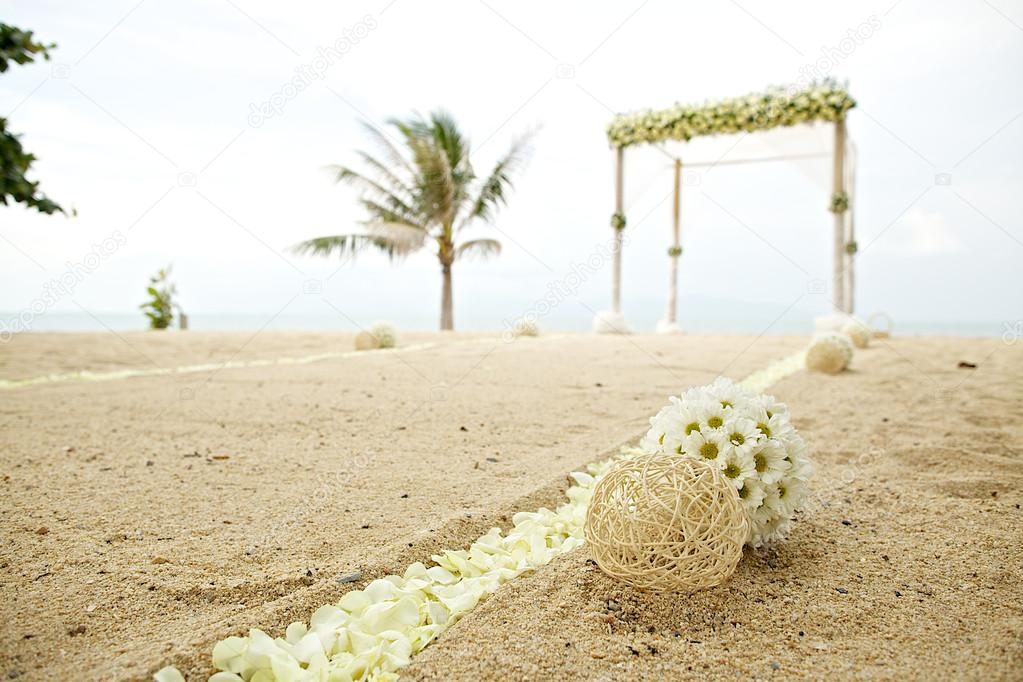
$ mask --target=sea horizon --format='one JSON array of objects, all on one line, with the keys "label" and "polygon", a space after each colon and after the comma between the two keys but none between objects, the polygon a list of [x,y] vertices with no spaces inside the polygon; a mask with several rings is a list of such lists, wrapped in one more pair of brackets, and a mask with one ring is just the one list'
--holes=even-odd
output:
[{"label": "sea horizon", "polygon": [[[348,320],[335,315],[317,314],[196,313],[188,315],[188,329],[192,331],[327,331],[350,332],[371,324],[374,320]],[[4,325],[3,330],[24,333],[126,332],[147,330],[146,318],[134,313],[106,312],[84,313],[49,313],[33,318],[28,326],[16,324],[18,312],[0,311],[0,324]],[[788,318],[735,318],[725,319],[680,317],[679,324],[685,333],[707,335],[730,335],[805,336],[814,332],[814,316],[801,316]],[[894,328],[894,334],[918,336],[996,337],[1015,331],[1014,322],[993,320],[962,321],[954,322],[930,320],[898,320]],[[591,320],[583,316],[561,316],[548,325],[541,319],[538,324],[546,333],[591,331]],[[481,333],[506,331],[505,321],[491,318],[471,320],[456,326],[456,331]],[[407,320],[393,319],[389,321],[401,330],[413,332],[436,332],[436,322],[418,316]],[[635,334],[654,333],[656,317],[637,315],[627,319]],[[883,328],[885,323],[878,319],[876,326]]]}]

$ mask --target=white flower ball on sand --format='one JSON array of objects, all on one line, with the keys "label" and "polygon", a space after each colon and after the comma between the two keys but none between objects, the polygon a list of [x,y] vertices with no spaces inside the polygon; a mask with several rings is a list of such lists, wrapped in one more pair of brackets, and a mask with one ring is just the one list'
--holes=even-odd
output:
[{"label": "white flower ball on sand", "polygon": [[373,323],[368,332],[377,340],[377,348],[394,348],[397,344],[397,332],[392,324],[381,321]]},{"label": "white flower ball on sand", "polygon": [[514,323],[512,330],[515,337],[537,337],[539,334],[539,328],[535,321],[527,318],[521,318]]},{"label": "white flower ball on sand", "polygon": [[628,326],[622,313],[611,311],[600,311],[595,317],[593,321],[593,331],[602,334],[630,334],[631,330]]},{"label": "white flower ball on sand", "polygon": [[806,365],[809,370],[831,374],[836,374],[847,368],[852,359],[854,350],[852,340],[844,334],[835,332],[830,332],[814,336],[806,352]]},{"label": "white flower ball on sand", "polygon": [[852,318],[842,326],[841,333],[849,337],[853,343],[858,348],[865,348],[869,345],[872,335],[870,328],[863,322],[856,318]]},{"label": "white flower ball on sand", "polygon": [[672,397],[670,403],[651,419],[651,428],[641,442],[641,448],[648,453],[665,453],[697,458],[714,465],[737,491],[749,518],[751,526],[747,544],[758,547],[782,537],[787,533],[796,510],[800,508],[807,494],[807,483],[813,471],[805,443],[791,424],[788,408],[771,396],[759,395],[724,378],[719,378],[713,384],[689,390],[680,397]]}]

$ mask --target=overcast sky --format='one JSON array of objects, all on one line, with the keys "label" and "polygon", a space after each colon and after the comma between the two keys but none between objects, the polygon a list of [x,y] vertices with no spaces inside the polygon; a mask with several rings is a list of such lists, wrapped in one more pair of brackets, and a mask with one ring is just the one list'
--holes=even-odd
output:
[{"label": "overcast sky", "polygon": [[[38,159],[33,171],[50,197],[78,211],[78,217],[42,216],[18,207],[0,209],[0,311],[29,310],[51,282],[74,270],[73,285],[33,317],[32,328],[59,327],[64,314],[138,315],[148,274],[172,261],[182,304],[201,321],[224,313],[295,327],[315,318],[343,328],[385,317],[407,327],[435,328],[441,291],[436,260],[425,252],[396,267],[371,254],[339,269],[337,261],[292,255],[286,247],[304,238],[353,230],[361,217],[351,190],[333,185],[324,165],[355,161],[353,150],[367,147],[359,123],[443,107],[454,114],[473,141],[475,165],[485,170],[523,130],[538,127],[532,157],[496,227],[477,230],[505,243],[497,260],[455,266],[456,326],[491,329],[525,312],[609,242],[613,166],[603,129],[614,112],[729,96],[826,74],[846,81],[859,104],[848,119],[859,157],[856,202],[858,238],[857,311],[865,316],[883,310],[900,322],[973,323],[992,335],[1023,317],[1021,187],[1023,164],[1023,2],[1004,0],[833,2],[480,2],[421,3],[408,0],[332,3],[138,0],[85,3],[21,0],[6,4],[3,21],[34,30],[39,39],[59,43],[50,60],[0,74],[0,110]],[[683,198],[682,327],[702,329],[783,319],[771,331],[792,329],[831,307],[825,296],[808,293],[808,282],[829,276],[831,221],[825,164],[728,166],[690,177]],[[623,310],[634,326],[651,330],[664,305],[668,274],[671,174],[669,162],[638,152],[626,161],[629,222],[623,281]],[[546,328],[580,328],[609,303],[610,266],[602,266],[539,321]],[[745,141],[723,147],[734,159],[747,152]],[[298,77],[309,83],[297,94],[284,87]]]}]

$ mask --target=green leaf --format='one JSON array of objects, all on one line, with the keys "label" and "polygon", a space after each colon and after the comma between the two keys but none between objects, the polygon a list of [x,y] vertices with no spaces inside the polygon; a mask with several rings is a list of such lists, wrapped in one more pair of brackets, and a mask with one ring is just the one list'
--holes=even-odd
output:
[{"label": "green leaf", "polygon": [[[0,117],[0,204],[21,203],[44,214],[63,213],[63,208],[39,191],[37,182],[29,181],[26,176],[37,157],[24,150],[17,136],[7,130],[7,119]],[[12,62],[18,64],[33,63],[37,54],[45,59],[49,58],[48,50],[56,46],[36,42],[32,37],[32,33],[0,22],[0,72],[6,72]]]}]

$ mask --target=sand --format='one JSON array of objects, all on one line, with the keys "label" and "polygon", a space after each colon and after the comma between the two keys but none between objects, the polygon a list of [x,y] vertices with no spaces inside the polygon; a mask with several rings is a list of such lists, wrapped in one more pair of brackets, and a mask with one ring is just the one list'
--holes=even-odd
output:
[{"label": "sand", "polygon": [[[183,375],[136,377],[104,382],[61,382],[0,391],[0,420],[4,435],[0,489],[0,676],[25,680],[144,680],[163,665],[176,664],[192,679],[204,679],[210,671],[210,652],[215,641],[257,626],[275,635],[346,591],[445,549],[464,547],[493,525],[508,526],[512,512],[559,503],[568,473],[634,439],[668,394],[723,373],[740,377],[803,346],[805,339],[760,337],[598,337],[585,334],[504,341],[480,335],[405,335],[403,343],[433,343],[431,347],[395,353],[374,352],[302,365],[240,368]],[[351,334],[263,332],[241,333],[31,334],[0,346],[0,379],[16,379],[77,370],[104,371],[346,351],[352,348]]]},{"label": "sand", "polygon": [[[778,383],[771,392],[787,401],[820,466],[815,496],[788,541],[770,550],[748,552],[727,584],[689,596],[644,594],[615,582],[596,568],[585,547],[565,555],[535,573],[512,582],[441,636],[402,673],[406,680],[839,679],[943,679],[1020,680],[1023,671],[1023,569],[1023,349],[991,340],[894,339],[857,354],[852,371],[836,377],[799,373]],[[975,370],[957,368],[961,359],[979,364]]]},{"label": "sand", "polygon": [[[140,370],[149,371],[191,366],[214,362],[248,362],[335,352],[343,353],[354,351],[354,334],[328,332],[246,331],[182,331],[173,329],[156,332],[65,333],[16,334],[6,346],[0,347],[0,378],[13,381],[86,370],[96,372],[115,372],[121,370]],[[406,346],[438,342],[438,333],[413,332],[401,334],[400,341]],[[480,334],[452,333],[443,336],[446,342],[481,338]]]}]

